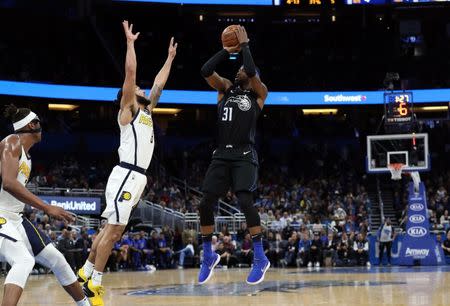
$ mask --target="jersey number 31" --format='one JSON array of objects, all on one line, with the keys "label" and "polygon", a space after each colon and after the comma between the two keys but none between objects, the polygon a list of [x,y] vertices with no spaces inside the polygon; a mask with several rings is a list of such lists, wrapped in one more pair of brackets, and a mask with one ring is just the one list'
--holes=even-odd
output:
[{"label": "jersey number 31", "polygon": [[231,107],[226,107],[225,106],[223,115],[222,117],[222,121],[232,121],[232,114],[233,108]]}]

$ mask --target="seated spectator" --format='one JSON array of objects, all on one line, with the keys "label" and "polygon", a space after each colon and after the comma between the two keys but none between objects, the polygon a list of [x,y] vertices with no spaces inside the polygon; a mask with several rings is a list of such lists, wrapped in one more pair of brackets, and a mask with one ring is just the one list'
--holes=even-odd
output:
[{"label": "seated spectator", "polygon": [[291,220],[287,211],[285,211],[280,219],[279,218],[280,225],[282,229],[286,228],[291,221]]},{"label": "seated spectator", "polygon": [[290,223],[290,227],[294,230],[299,230],[301,225],[302,224],[298,221],[296,216],[294,216],[292,222]]},{"label": "seated spectator", "polygon": [[75,244],[75,248],[77,251],[75,255],[76,257],[75,259],[77,267],[77,270],[81,267],[86,260],[89,254],[92,243],[91,239],[90,241],[89,235],[85,232],[82,232],[80,236],[76,241]]},{"label": "seated spectator", "polygon": [[288,243],[286,240],[282,240],[281,234],[277,233],[276,232],[275,239],[274,241],[273,238],[273,233],[269,231],[269,250],[266,255],[270,262],[273,267],[279,267],[280,265],[280,260],[283,259],[288,245]]},{"label": "seated spectator", "polygon": [[134,234],[132,242],[130,246],[130,252],[132,260],[132,266],[134,270],[140,270],[145,269],[145,261],[143,261],[144,257],[144,249],[146,248],[147,244],[147,240],[138,233]]},{"label": "seated spectator", "polygon": [[172,267],[171,266],[172,255],[172,251],[166,240],[165,236],[162,232],[158,240],[158,249],[159,259],[158,263],[159,267],[163,268],[163,269]]},{"label": "seated spectator", "polygon": [[243,263],[247,264],[250,266],[252,263],[253,257],[253,253],[252,249],[253,245],[252,246],[252,241],[251,237],[249,233],[247,233],[241,245],[240,256],[240,262]]},{"label": "seated spectator", "polygon": [[430,227],[435,230],[442,229],[443,229],[443,225],[440,224],[440,219],[438,222],[437,214],[435,210],[434,209],[431,213],[429,220],[430,224]]},{"label": "seated spectator", "polygon": [[158,232],[152,230],[151,237],[148,241],[147,249],[150,251],[147,251],[148,255],[148,259],[152,265],[158,266],[159,258],[159,236]]},{"label": "seated spectator", "polygon": [[128,268],[129,262],[129,249],[132,243],[132,242],[127,233],[125,233],[122,237],[121,241],[118,244],[119,250],[117,258],[117,263],[120,269],[121,268]]},{"label": "seated spectator", "polygon": [[228,247],[226,247],[224,242],[219,242],[218,245],[218,249],[217,247],[216,253],[220,255],[220,262],[219,264],[225,267],[229,268],[233,266],[237,263],[237,259],[234,255],[234,246],[232,247],[231,248],[232,244],[227,244]]},{"label": "seated spectator", "polygon": [[190,237],[189,237],[185,247],[182,249],[176,252],[177,253],[179,253],[179,261],[178,268],[183,268],[184,266],[185,257],[188,256],[194,256],[195,252],[193,243],[193,239]]},{"label": "seated spectator", "polygon": [[354,242],[353,250],[354,248],[355,259],[358,265],[365,265],[370,266],[369,257],[369,252],[368,254],[369,248],[369,244],[367,240],[365,238],[363,234],[359,234],[357,239],[358,240]]},{"label": "seated spectator", "polygon": [[[327,258],[330,258],[330,262],[329,260],[328,262],[329,265],[331,262],[331,266],[335,261],[337,248],[339,241],[333,232],[330,232],[324,245],[323,250],[323,256],[327,262]],[[327,263],[324,264],[327,265]]]},{"label": "seated spectator", "polygon": [[297,259],[296,264],[297,262],[297,267],[304,266],[305,266],[307,263],[309,268],[311,266],[310,257],[311,242],[312,244],[312,242],[309,238],[309,237],[307,233],[302,233],[302,239],[299,241],[298,246]]},{"label": "seated spectator", "polygon": [[347,214],[345,210],[338,204],[337,203],[334,212],[334,217],[336,221],[337,225],[338,224],[345,221]]},{"label": "seated spectator", "polygon": [[444,252],[445,257],[446,256],[450,256],[450,231],[448,231],[446,236],[446,240],[442,243],[442,248]]},{"label": "seated spectator", "polygon": [[58,247],[59,251],[63,254],[70,266],[75,272],[76,268],[76,267],[74,255],[73,249],[74,251],[74,242],[72,238],[72,232],[68,230],[64,229],[62,232],[61,238],[58,243]]},{"label": "seated spectator", "polygon": [[211,246],[213,252],[215,252],[217,250],[218,246],[218,240],[217,236],[213,235],[212,237]]},{"label": "seated spectator", "polygon": [[315,232],[317,233],[314,233],[314,238],[311,243],[309,252],[308,256],[309,264],[308,262],[308,267],[312,266],[313,263],[316,267],[320,267],[320,265],[322,261],[322,241],[321,241],[319,233]]},{"label": "seated spectator", "polygon": [[244,239],[245,237],[249,232],[246,222],[242,222],[244,223],[241,223],[241,228],[237,231],[236,240],[241,243]]},{"label": "seated spectator", "polygon": [[290,266],[295,266],[296,262],[296,257],[297,253],[296,251],[298,247],[298,243],[299,243],[296,232],[293,232],[291,236],[290,238],[289,236],[288,242],[286,248],[284,259],[280,261],[283,267]]},{"label": "seated spectator", "polygon": [[449,213],[448,210],[445,210],[443,215],[440,218],[440,223],[442,227],[442,228],[447,229],[449,227],[450,219]]},{"label": "seated spectator", "polygon": [[337,246],[337,255],[335,263],[336,266],[348,266],[353,265],[352,256],[352,249],[349,243],[348,237],[347,237],[346,233],[342,233],[341,239],[340,240]]}]

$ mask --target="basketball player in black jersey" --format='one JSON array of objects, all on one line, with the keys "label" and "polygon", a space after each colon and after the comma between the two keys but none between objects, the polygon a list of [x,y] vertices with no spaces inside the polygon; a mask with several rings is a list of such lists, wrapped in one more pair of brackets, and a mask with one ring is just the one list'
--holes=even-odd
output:
[{"label": "basketball player in black jersey", "polygon": [[[255,148],[256,123],[268,93],[267,87],[263,84],[257,72],[248,44],[249,40],[245,28],[240,25],[235,31],[240,45],[230,48],[224,48],[207,61],[201,69],[201,73],[211,87],[218,91],[218,105],[217,124],[218,128],[217,147],[213,154],[212,161],[205,176],[203,186],[204,197],[199,205],[201,229],[203,241],[204,258],[199,275],[199,283],[202,284],[208,281],[221,257],[211,251],[211,240],[214,227],[214,220],[213,207],[219,197],[223,196],[230,188],[235,192],[241,209],[245,215],[248,226],[253,239],[254,253],[253,267],[247,279],[247,284],[257,284],[263,281],[265,272],[270,267],[270,263],[264,254],[263,248],[259,214],[253,204],[253,197],[252,193],[257,187],[258,158]],[[243,58],[243,65],[239,70],[233,83],[229,80],[220,76],[215,70],[217,64],[229,58],[229,53],[240,52]]]}]

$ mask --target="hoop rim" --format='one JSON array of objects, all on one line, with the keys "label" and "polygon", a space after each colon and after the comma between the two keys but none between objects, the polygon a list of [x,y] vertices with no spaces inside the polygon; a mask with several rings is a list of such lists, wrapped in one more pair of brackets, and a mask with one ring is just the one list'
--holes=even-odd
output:
[{"label": "hoop rim", "polygon": [[396,171],[401,170],[405,167],[406,167],[406,164],[402,163],[391,163],[387,165],[390,170]]}]

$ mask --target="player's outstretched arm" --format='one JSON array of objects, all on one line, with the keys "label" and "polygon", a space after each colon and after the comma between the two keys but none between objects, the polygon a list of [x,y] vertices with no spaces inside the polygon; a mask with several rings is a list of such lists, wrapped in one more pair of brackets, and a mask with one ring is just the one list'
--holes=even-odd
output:
[{"label": "player's outstretched arm", "polygon": [[162,91],[168,79],[173,61],[176,55],[177,48],[178,44],[174,42],[174,38],[172,37],[169,44],[168,55],[166,60],[163,66],[159,72],[156,76],[154,80],[153,86],[149,95],[149,99],[151,102],[149,109],[150,111],[156,106],[159,101]]},{"label": "player's outstretched arm", "polygon": [[122,89],[122,97],[120,102],[120,106],[121,110],[131,109],[133,115],[137,108],[135,96],[136,86],[136,78],[137,64],[136,55],[134,47],[134,43],[137,39],[140,33],[132,34],[133,24],[129,25],[127,19],[122,23],[124,30],[125,34],[127,43],[127,47],[125,67],[125,80]]},{"label": "player's outstretched arm", "polygon": [[240,46],[243,58],[243,63],[244,69],[250,80],[250,84],[252,88],[258,96],[258,103],[261,109],[263,106],[268,94],[268,90],[265,84],[261,80],[257,74],[256,67],[251,54],[248,42],[249,42],[248,36],[244,27],[243,26],[239,26],[236,31],[236,33]]},{"label": "player's outstretched arm", "polygon": [[48,205],[22,185],[17,179],[19,168],[19,163],[21,151],[20,139],[15,135],[5,138],[4,147],[1,156],[1,173],[3,189],[19,200],[47,213],[47,214],[60,220],[74,221],[73,216],[59,207]]},{"label": "player's outstretched arm", "polygon": [[232,86],[232,82],[229,80],[220,76],[215,70],[219,63],[225,60],[229,57],[229,53],[233,53],[237,51],[237,48],[229,47],[225,47],[218,52],[212,57],[202,66],[201,70],[201,74],[206,80],[209,85],[220,93],[223,94]]}]

